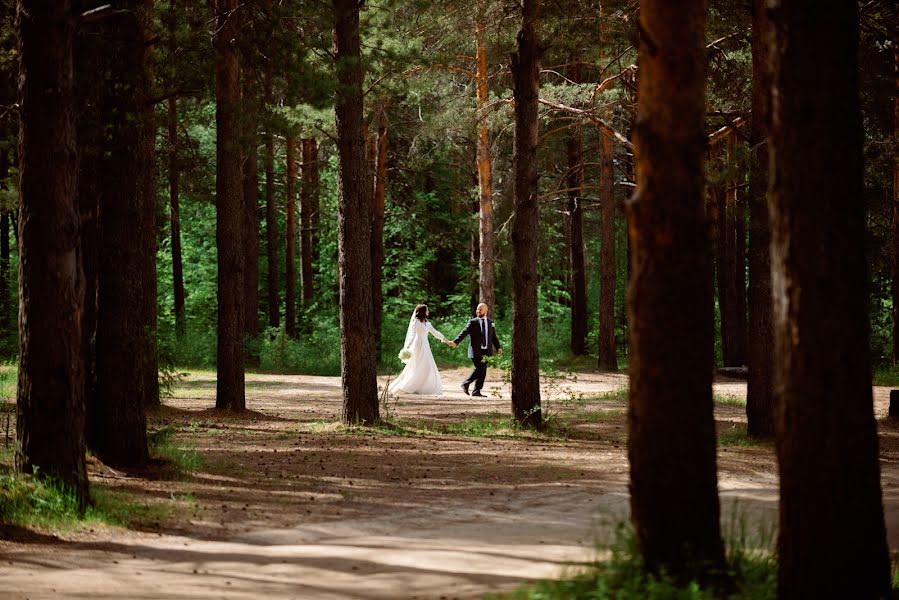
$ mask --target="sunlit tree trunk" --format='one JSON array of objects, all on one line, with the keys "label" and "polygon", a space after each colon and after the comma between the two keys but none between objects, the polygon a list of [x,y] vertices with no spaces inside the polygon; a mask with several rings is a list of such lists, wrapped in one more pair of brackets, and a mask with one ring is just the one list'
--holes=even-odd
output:
[{"label": "sunlit tree trunk", "polygon": [[280,322],[278,244],[278,230],[276,218],[276,210],[274,192],[274,142],[272,133],[268,130],[265,137],[265,193],[266,217],[267,284],[268,318],[270,327],[278,327]]},{"label": "sunlit tree trunk", "polygon": [[494,224],[492,179],[489,131],[487,125],[487,115],[485,111],[489,93],[486,45],[486,1],[479,0],[477,8],[478,12],[476,23],[476,70],[477,130],[476,153],[479,193],[479,300],[488,306],[488,312],[492,317],[495,306],[495,287]]},{"label": "sunlit tree trunk", "polygon": [[308,306],[314,298],[314,290],[312,245],[313,241],[312,234],[312,197],[315,192],[314,188],[316,184],[313,174],[317,160],[317,153],[315,149],[315,139],[306,138],[301,141],[302,151],[302,159],[301,168],[302,182],[300,216],[301,266],[303,303]]},{"label": "sunlit tree trunk", "polygon": [[295,265],[296,255],[296,182],[297,178],[296,165],[296,140],[292,137],[288,137],[286,141],[286,220],[285,233],[286,247],[285,270],[286,287],[285,304],[285,330],[288,336],[296,337],[296,269]]},{"label": "sunlit tree trunk", "polygon": [[630,464],[631,517],[639,551],[649,572],[665,571],[679,581],[710,581],[724,567],[724,551],[720,532],[711,377],[713,334],[709,236],[705,218],[703,161],[705,153],[704,123],[706,58],[705,31],[706,2],[681,0],[645,0],[641,3],[637,121],[634,132],[637,191],[628,204],[633,269],[628,293],[630,398],[628,451]]},{"label": "sunlit tree trunk", "polygon": [[613,147],[613,139],[608,135],[600,131],[600,191],[600,225],[601,231],[600,266],[599,320],[598,353],[598,366],[600,370],[617,371],[618,367],[616,351],[615,328],[615,301],[617,268],[615,218]]},{"label": "sunlit tree trunk", "polygon": [[72,489],[80,507],[84,507],[89,496],[85,460],[85,389],[81,323],[84,304],[84,279],[79,258],[80,220],[78,205],[78,158],[75,122],[76,109],[73,71],[74,18],[69,0],[18,0],[16,21],[20,62],[19,79],[19,225],[19,368],[17,398],[17,442],[16,465],[19,471],[58,479]]},{"label": "sunlit tree trunk", "polygon": [[[862,137],[858,66],[859,7],[855,1],[825,3],[797,0],[769,12],[772,26],[768,38],[771,61],[770,187],[774,321],[774,371],[776,444],[780,479],[780,516],[778,540],[778,597],[786,600],[804,598],[890,598],[891,591],[890,565],[885,530],[872,394],[867,295]],[[827,532],[827,542],[822,544],[821,532]]]},{"label": "sunlit tree trunk", "polygon": [[243,106],[244,134],[242,170],[244,219],[244,250],[245,268],[244,291],[245,317],[245,334],[249,339],[257,336],[260,330],[259,313],[259,209],[258,132],[259,104],[252,89],[254,84],[245,69],[244,76],[242,106]]},{"label": "sunlit tree trunk", "polygon": [[335,109],[338,158],[338,257],[340,296],[339,302],[343,401],[342,419],[346,423],[374,423],[379,418],[372,313],[369,202],[371,180],[366,177],[363,130],[363,109],[361,48],[359,24],[359,3],[355,0],[332,0],[335,18],[334,32],[335,66],[337,83]]},{"label": "sunlit tree trunk", "polygon": [[218,256],[218,298],[217,385],[216,408],[238,411],[245,410],[244,338],[244,271],[245,267],[243,238],[244,222],[243,196],[240,145],[238,60],[235,43],[237,33],[234,13],[237,8],[237,0],[216,0],[216,28],[215,41],[216,53],[216,237]]},{"label": "sunlit tree trunk", "polygon": [[382,287],[384,255],[383,241],[385,217],[385,203],[387,168],[388,138],[388,128],[386,112],[382,106],[378,121],[374,179],[371,209],[371,228],[372,286],[373,324],[377,356],[381,356],[381,329],[383,317],[383,296]]},{"label": "sunlit tree trunk", "polygon": [[517,51],[512,54],[511,67],[515,105],[514,189],[515,207],[511,236],[513,249],[513,308],[511,393],[513,418],[520,424],[536,428],[542,427],[541,403],[539,381],[537,289],[538,285],[537,260],[539,241],[538,173],[537,162],[539,79],[541,48],[537,33],[540,0],[522,0],[522,24],[518,36]]}]

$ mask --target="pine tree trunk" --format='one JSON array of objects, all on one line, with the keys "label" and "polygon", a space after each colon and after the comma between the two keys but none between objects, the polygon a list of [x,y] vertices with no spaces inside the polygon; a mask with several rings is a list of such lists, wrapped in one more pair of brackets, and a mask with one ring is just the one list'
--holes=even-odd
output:
[{"label": "pine tree trunk", "polygon": [[286,226],[285,234],[286,244],[285,274],[286,282],[285,311],[285,331],[289,337],[296,337],[296,269],[295,265],[296,251],[296,181],[297,177],[295,152],[296,142],[294,138],[288,136],[286,143]]},{"label": "pine tree trunk", "polygon": [[233,13],[237,8],[237,0],[215,0],[216,22],[215,46],[216,50],[216,239],[218,254],[217,392],[215,408],[242,411],[245,407],[244,339],[244,246],[243,242],[244,216],[240,146],[238,58],[235,47],[236,25]]},{"label": "pine tree trunk", "polygon": [[[857,2],[823,3],[799,0],[769,11],[772,90],[770,137],[770,189],[775,349],[775,422],[780,481],[778,598],[890,598],[890,565],[884,527],[877,438],[873,409],[867,303],[862,141],[857,50],[859,18]],[[821,532],[827,532],[827,543],[822,543]]]},{"label": "pine tree trunk", "polygon": [[334,37],[337,84],[335,107],[338,159],[338,256],[340,297],[339,301],[343,400],[342,420],[346,423],[374,423],[379,417],[372,315],[371,272],[369,207],[370,181],[365,176],[363,125],[362,65],[360,58],[359,3],[355,0],[332,0],[335,16]]},{"label": "pine tree trunk", "polygon": [[542,427],[539,375],[537,292],[538,285],[537,260],[539,237],[538,173],[537,166],[539,75],[541,48],[536,31],[539,21],[539,0],[522,0],[522,24],[518,36],[517,51],[511,55],[511,67],[515,105],[515,142],[513,159],[515,212],[512,225],[513,267],[512,271],[513,287],[512,368],[511,376],[513,417],[520,425],[536,428]]},{"label": "pine tree trunk", "polygon": [[[103,462],[113,467],[142,467],[149,461],[144,406],[155,403],[148,375],[155,345],[155,332],[149,298],[155,266],[155,178],[154,129],[151,108],[151,82],[147,66],[149,48],[145,45],[145,14],[142,0],[134,0],[120,5],[121,10],[96,23],[96,33],[104,48],[84,85],[96,85],[98,71],[101,83],[100,99],[91,118],[104,124],[105,132],[98,140],[100,156],[97,182],[87,182],[88,173],[83,173],[83,182],[99,192],[96,347],[94,396],[88,406],[88,444]],[[149,255],[152,248],[154,261],[151,269]]]},{"label": "pine tree trunk", "polygon": [[756,438],[774,438],[773,403],[773,366],[771,343],[773,338],[770,245],[770,227],[767,198],[768,168],[767,124],[769,112],[770,77],[767,68],[766,48],[764,38],[768,23],[763,0],[753,0],[752,48],[753,64],[752,95],[752,116],[749,142],[752,149],[749,184],[749,280],[748,303],[749,314],[747,362],[749,367],[746,409],[749,435]]},{"label": "pine tree trunk", "polygon": [[479,300],[487,305],[489,315],[493,316],[495,305],[495,252],[493,200],[490,143],[485,110],[489,94],[487,65],[485,12],[487,3],[483,0],[478,0],[478,14],[476,25],[476,93],[477,108],[476,119],[478,123],[477,131],[476,154],[480,203],[479,210]]},{"label": "pine tree trunk", "polygon": [[[895,156],[894,160],[893,183],[893,274],[892,285],[893,317],[893,364],[899,363],[899,156]],[[894,102],[894,137],[899,144],[899,35],[894,40],[894,57],[897,74],[896,79],[896,88]]]},{"label": "pine tree trunk", "polygon": [[374,184],[371,207],[371,220],[372,238],[371,242],[372,274],[373,327],[377,357],[381,357],[381,330],[383,318],[383,295],[382,286],[384,255],[383,239],[384,235],[386,182],[387,173],[388,133],[386,113],[383,106],[378,121]]},{"label": "pine tree trunk", "polygon": [[312,197],[314,193],[315,180],[313,176],[314,164],[317,160],[314,139],[307,138],[302,140],[302,182],[300,216],[301,264],[303,305],[309,306],[314,298],[314,290],[312,246]]},{"label": "pine tree trunk", "polygon": [[244,70],[245,81],[243,85],[244,151],[242,167],[244,220],[244,255],[245,263],[244,294],[245,316],[244,331],[247,338],[255,338],[260,332],[259,311],[259,198],[258,141],[257,131],[259,110],[256,98],[252,91],[252,81]]},{"label": "pine tree trunk", "polygon": [[177,99],[171,96],[168,100],[168,140],[169,144],[168,167],[170,206],[170,225],[174,303],[174,311],[176,322],[176,333],[180,340],[186,332],[185,301],[185,293],[183,277],[183,265],[180,230],[180,202],[179,191],[180,173],[178,161],[177,138]]},{"label": "pine tree trunk", "polygon": [[683,0],[643,0],[640,11],[641,41],[639,50],[638,113],[634,135],[637,192],[628,202],[633,270],[628,293],[630,397],[628,450],[630,464],[631,516],[640,553],[649,572],[664,570],[677,580],[709,581],[725,564],[719,521],[711,372],[713,340],[711,269],[703,190],[705,145],[704,126],[706,53],[704,39],[706,3]]},{"label": "pine tree trunk", "polygon": [[266,215],[267,289],[269,327],[279,328],[280,322],[278,243],[278,230],[276,218],[276,210],[274,194],[274,142],[272,133],[268,130],[265,141],[265,193]]},{"label": "pine tree trunk", "polygon": [[614,182],[613,159],[613,138],[600,132],[600,220],[601,234],[600,267],[599,322],[598,367],[602,371],[618,371],[616,350],[615,329],[615,306],[617,263],[616,248]]},{"label": "pine tree trunk", "polygon": [[79,259],[80,221],[78,206],[78,158],[75,122],[76,111],[73,75],[73,50],[75,23],[69,0],[18,0],[17,9],[18,52],[20,57],[19,86],[20,127],[19,138],[19,257],[19,368],[17,398],[17,441],[16,466],[19,471],[58,479],[73,491],[81,509],[87,504],[88,488],[85,461],[85,388],[81,325],[84,303],[84,279]]},{"label": "pine tree trunk", "polygon": [[[707,187],[706,191],[708,198],[707,202],[709,218],[711,225],[711,241],[714,259],[714,271],[712,278],[717,296],[722,362],[727,367],[731,350],[731,341],[729,333],[729,308],[727,304],[729,284],[728,275],[731,271],[727,267],[727,247],[726,225],[727,209],[723,191],[718,183]],[[708,160],[713,160],[718,150],[717,145],[708,150]]]},{"label": "pine tree trunk", "polygon": [[[9,268],[10,246],[9,231],[10,223],[9,212],[4,210],[0,219],[0,332],[6,340],[11,336],[11,322],[9,318],[10,297],[9,292]],[[4,152],[4,156],[8,157],[8,153]]]},{"label": "pine tree trunk", "polygon": [[[584,173],[582,165],[582,133],[580,128],[574,126],[570,129],[566,145],[568,164],[567,174],[569,227],[569,256],[571,279],[571,333],[570,346],[572,354],[580,356],[586,354],[587,316],[587,287],[584,251],[582,191],[584,180]],[[576,83],[580,83],[580,69],[576,67],[572,69],[571,78]]]},{"label": "pine tree trunk", "polygon": [[316,139],[311,138],[309,144],[310,146],[309,151],[313,160],[309,163],[311,171],[309,175],[311,185],[310,202],[311,233],[312,247],[313,286],[315,287],[316,281],[316,269],[319,262],[320,252],[320,184],[319,180],[320,160],[318,143]]},{"label": "pine tree trunk", "polygon": [[[724,197],[724,232],[723,245],[724,263],[723,292],[726,298],[726,318],[722,316],[722,323],[726,325],[727,352],[724,356],[724,367],[742,367],[745,363],[745,339],[746,333],[745,314],[746,310],[745,289],[745,222],[743,206],[739,199],[736,176],[729,176],[725,182]],[[726,146],[727,168],[729,173],[735,173],[736,132],[731,131],[727,138]]]}]

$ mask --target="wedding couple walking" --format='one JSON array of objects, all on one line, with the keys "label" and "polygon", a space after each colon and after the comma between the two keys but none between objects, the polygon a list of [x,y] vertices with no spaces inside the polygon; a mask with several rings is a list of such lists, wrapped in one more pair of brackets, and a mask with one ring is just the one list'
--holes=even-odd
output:
[{"label": "wedding couple walking", "polygon": [[[434,328],[428,320],[429,313],[426,305],[417,305],[410,320],[403,348],[398,356],[405,364],[403,371],[388,387],[389,392],[395,394],[400,392],[412,394],[433,395],[442,395],[442,381],[430,348],[428,334],[433,335],[442,342],[454,348],[467,336],[469,337],[468,356],[474,364],[474,370],[460,386],[466,395],[481,397],[487,369],[485,357],[503,353],[492,320],[487,317],[488,306],[482,303],[477,306],[476,316],[469,321],[454,340],[450,340]],[[474,390],[468,392],[473,384]]]}]

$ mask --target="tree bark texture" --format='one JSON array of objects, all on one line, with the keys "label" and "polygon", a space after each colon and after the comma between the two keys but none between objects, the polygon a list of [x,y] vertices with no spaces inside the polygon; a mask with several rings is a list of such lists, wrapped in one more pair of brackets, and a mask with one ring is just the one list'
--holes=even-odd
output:
[{"label": "tree bark texture", "polygon": [[239,116],[239,78],[236,45],[237,25],[236,18],[237,0],[215,0],[216,32],[215,39],[216,55],[216,239],[218,254],[217,390],[216,408],[243,411],[245,407],[244,339],[244,246],[243,241],[244,219]]},{"label": "tree bark texture", "polygon": [[[587,315],[587,282],[586,277],[583,220],[582,188],[584,184],[584,173],[582,165],[583,146],[581,137],[582,133],[579,127],[571,126],[566,143],[566,152],[568,161],[567,182],[568,191],[569,239],[569,262],[571,277],[571,331],[570,348],[573,355],[586,355]],[[574,69],[570,77],[576,82],[580,82],[580,69]]]},{"label": "tree bark texture", "polygon": [[537,32],[539,20],[539,0],[522,0],[522,25],[517,37],[517,51],[511,55],[511,67],[515,105],[515,141],[513,162],[515,211],[512,224],[513,267],[512,271],[513,287],[512,367],[511,377],[513,418],[522,425],[541,429],[542,423],[539,375],[537,290],[538,286],[537,258],[539,239],[538,169],[537,162],[539,78],[540,60],[542,50]]},{"label": "tree bark texture", "polygon": [[257,99],[252,91],[253,83],[244,70],[245,81],[243,85],[244,153],[242,165],[244,222],[244,256],[245,262],[244,293],[245,315],[244,331],[247,338],[252,338],[258,335],[260,330],[259,311],[259,192],[258,137],[257,133],[259,110]]},{"label": "tree bark texture", "polygon": [[616,247],[613,150],[613,138],[600,130],[600,226],[601,232],[600,263],[599,321],[598,366],[601,371],[618,371],[615,333],[615,304],[617,265]]},{"label": "tree bark texture", "polygon": [[318,159],[316,141],[311,138],[306,138],[301,141],[302,149],[302,162],[301,169],[302,183],[300,215],[301,267],[303,304],[307,306],[311,304],[314,298],[315,286],[313,271],[313,263],[312,248],[313,244],[312,227],[312,201],[317,183],[314,173],[316,163]]},{"label": "tree bark texture", "polygon": [[288,336],[295,337],[297,320],[296,315],[296,281],[297,277],[296,268],[296,186],[297,177],[296,164],[296,139],[288,136],[286,143],[286,222],[285,229],[286,247],[285,270],[286,287],[285,306],[285,330]]},{"label": "tree bark texture", "polygon": [[373,325],[377,357],[381,357],[381,330],[383,318],[383,294],[382,287],[383,281],[385,206],[387,167],[387,158],[389,147],[387,117],[386,112],[382,107],[378,122],[374,180],[371,207],[371,234],[372,286]]},{"label": "tree bark texture", "polygon": [[486,1],[478,0],[478,16],[476,22],[476,118],[477,124],[476,159],[478,176],[479,198],[479,300],[487,305],[489,315],[493,317],[495,301],[495,247],[492,179],[489,131],[487,125],[486,107],[489,95],[488,80],[488,68],[486,48],[486,28],[485,19]]},{"label": "tree bark texture", "polygon": [[84,302],[84,279],[79,258],[80,218],[76,200],[78,196],[78,158],[75,121],[76,112],[73,73],[74,18],[69,0],[18,0],[16,21],[20,61],[18,102],[20,107],[19,152],[19,300],[19,368],[17,398],[17,441],[16,466],[21,472],[56,478],[72,489],[82,509],[89,497],[85,461],[85,387],[81,324]]},{"label": "tree bark texture", "polygon": [[764,38],[768,22],[763,0],[753,0],[752,12],[752,114],[749,137],[751,150],[749,186],[749,247],[748,332],[747,361],[749,366],[746,410],[749,435],[756,438],[774,438],[773,404],[773,355],[770,342],[773,338],[770,245],[770,223],[767,199],[768,167],[768,126],[770,99],[770,78]]},{"label": "tree bark texture", "polygon": [[[775,342],[774,376],[776,445],[780,478],[780,523],[778,541],[778,598],[890,598],[890,567],[885,532],[871,382],[864,223],[862,133],[857,52],[859,24],[858,4],[850,1],[827,3],[800,0],[771,9],[770,51],[772,84],[769,199],[771,208],[773,305]],[[827,543],[822,543],[820,532],[827,531]]]},{"label": "tree bark texture", "polygon": [[274,142],[272,134],[269,130],[266,134],[265,143],[265,188],[266,222],[267,280],[268,319],[270,327],[279,327],[280,321],[278,243],[278,230],[276,218],[276,210],[274,192]]},{"label": "tree bark texture", "polygon": [[[893,183],[893,268],[892,290],[893,310],[893,364],[899,363],[899,156],[895,156],[894,160]],[[899,39],[894,38],[894,56],[896,72],[896,86],[894,102],[894,137],[899,143]]]},{"label": "tree bark texture", "polygon": [[724,551],[720,533],[712,391],[713,330],[709,238],[704,211],[704,125],[706,54],[704,38],[706,3],[683,0],[643,0],[640,11],[641,41],[639,49],[638,112],[634,134],[637,192],[628,202],[629,231],[632,247],[632,273],[628,296],[630,396],[628,453],[630,464],[631,516],[639,550],[649,572],[664,570],[676,579],[708,581],[724,566]]},{"label": "tree bark texture", "polygon": [[362,88],[363,74],[361,61],[359,19],[359,3],[355,0],[332,0],[335,17],[334,33],[335,67],[337,83],[335,109],[338,158],[338,240],[339,297],[343,400],[342,420],[346,423],[374,423],[379,417],[372,315],[371,272],[369,206],[368,201],[372,181],[366,177],[363,130],[363,101]]}]

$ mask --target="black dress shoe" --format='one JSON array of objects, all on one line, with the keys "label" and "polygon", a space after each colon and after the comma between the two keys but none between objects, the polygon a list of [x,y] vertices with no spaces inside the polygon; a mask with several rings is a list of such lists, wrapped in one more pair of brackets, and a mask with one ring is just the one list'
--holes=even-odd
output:
[{"label": "black dress shoe", "polygon": [[477,391],[477,390],[470,395],[473,397],[487,397],[479,392],[481,391]]},{"label": "black dress shoe", "polygon": [[469,392],[469,385],[471,384],[465,383],[461,385],[461,387],[463,391],[467,396],[470,395]]}]

